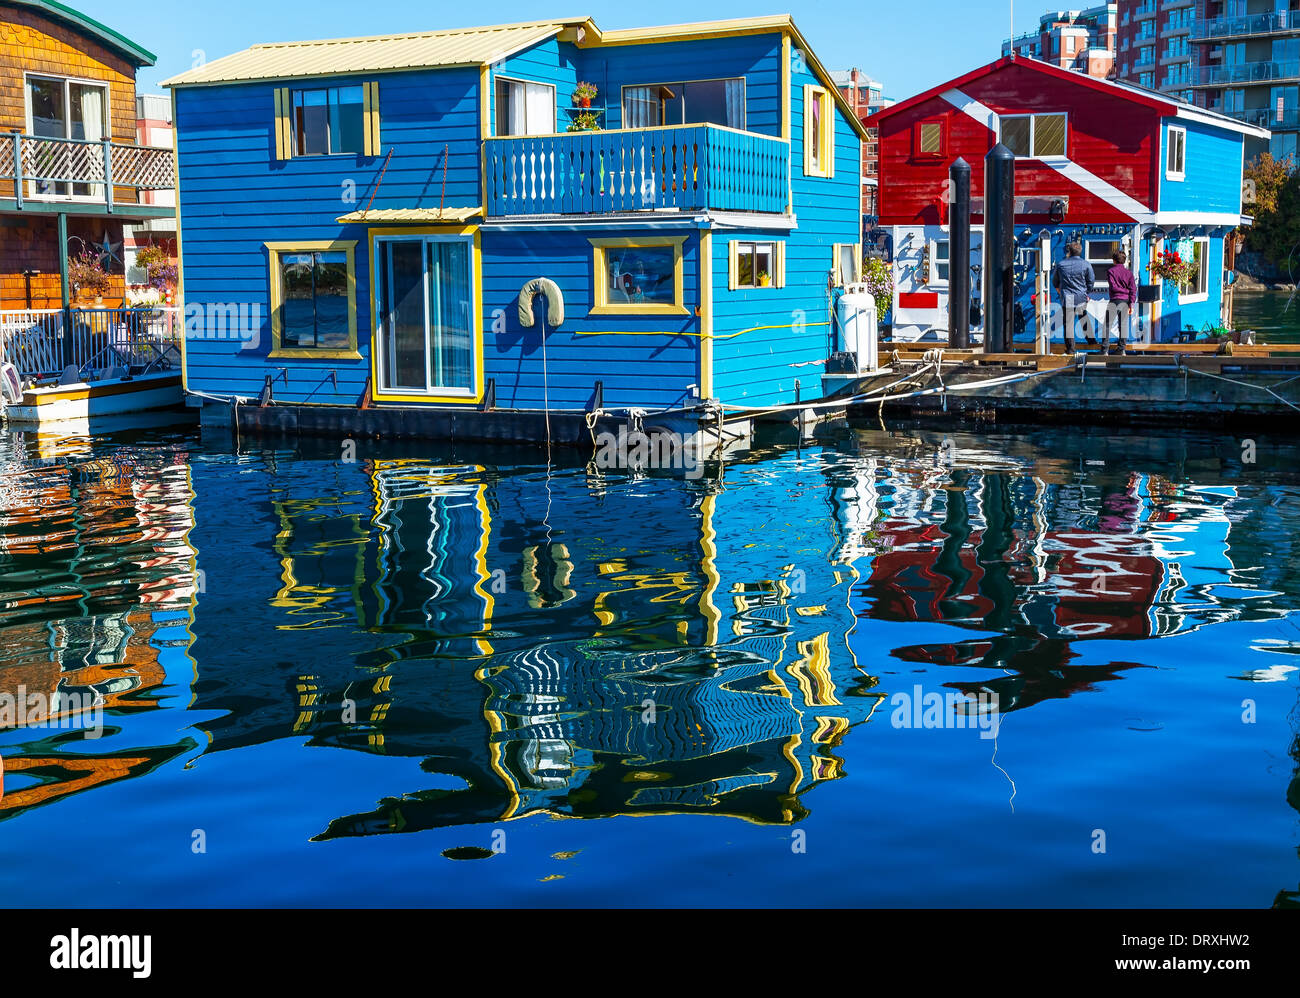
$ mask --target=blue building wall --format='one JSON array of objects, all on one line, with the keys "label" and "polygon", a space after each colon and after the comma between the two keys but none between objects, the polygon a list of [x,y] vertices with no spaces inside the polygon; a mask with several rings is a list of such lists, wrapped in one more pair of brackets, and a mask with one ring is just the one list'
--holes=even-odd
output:
[{"label": "blue building wall", "polygon": [[[1190,325],[1199,332],[1204,331],[1207,324],[1212,329],[1220,324],[1222,303],[1223,255],[1224,242],[1221,229],[1198,229],[1194,230],[1184,230],[1184,234],[1209,235],[1209,259],[1207,273],[1208,294],[1205,300],[1180,304],[1177,287],[1165,281],[1163,287],[1160,326],[1157,342],[1169,342],[1176,339],[1177,333]],[[1174,248],[1173,242],[1166,239],[1166,249]]]},{"label": "blue building wall", "polygon": [[[686,389],[700,383],[699,365],[700,321],[694,313],[699,302],[699,233],[690,229],[644,232],[644,236],[688,236],[683,248],[683,299],[689,315],[591,315],[594,276],[591,238],[628,237],[629,226],[563,230],[493,231],[490,226],[482,229],[485,343],[485,377],[495,379],[499,407],[541,408],[546,400],[551,408],[585,409],[591,403],[597,379],[603,382],[605,408],[666,408],[691,403]],[[542,357],[542,301],[535,301],[535,325],[526,328],[519,323],[517,303],[521,285],[536,277],[547,277],[559,285],[565,302],[565,320],[559,329],[548,329]]]},{"label": "blue building wall", "polygon": [[[1185,118],[1165,118],[1162,124],[1161,157],[1158,172],[1160,187],[1158,211],[1193,211],[1221,213],[1240,213],[1243,157],[1243,135]],[[1185,179],[1181,181],[1167,179],[1169,128],[1186,128]]]}]

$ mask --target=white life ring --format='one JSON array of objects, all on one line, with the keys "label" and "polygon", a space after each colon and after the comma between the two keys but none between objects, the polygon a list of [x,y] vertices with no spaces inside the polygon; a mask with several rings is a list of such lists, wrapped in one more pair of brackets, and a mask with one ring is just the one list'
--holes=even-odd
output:
[{"label": "white life ring", "polygon": [[520,324],[525,327],[534,326],[533,301],[538,294],[544,295],[547,303],[547,321],[553,328],[558,326],[564,322],[564,304],[561,291],[555,282],[544,277],[531,280],[522,287],[519,296],[518,313]]},{"label": "white life ring", "polygon": [[0,389],[3,393],[4,400],[10,405],[19,405],[23,399],[23,394],[20,375],[15,366],[10,363],[4,363],[0,368]]}]

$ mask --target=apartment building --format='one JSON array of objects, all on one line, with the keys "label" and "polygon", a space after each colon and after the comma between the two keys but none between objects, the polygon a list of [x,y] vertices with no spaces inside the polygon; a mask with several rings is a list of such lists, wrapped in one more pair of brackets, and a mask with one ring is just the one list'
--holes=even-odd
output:
[{"label": "apartment building", "polygon": [[1115,65],[1118,10],[1117,3],[1106,3],[1089,9],[1048,11],[1041,16],[1038,29],[1003,41],[1002,54],[1036,59],[1061,68],[1077,71],[1096,78],[1105,78],[1111,75]]},{"label": "apartment building", "polygon": [[1115,78],[1168,94],[1182,100],[1193,101],[1192,83],[1195,74],[1196,52],[1192,41],[1193,29],[1197,19],[1197,0],[1119,0],[1118,37]]},{"label": "apartment building", "polygon": [[[855,68],[850,70],[831,73],[832,80],[859,119],[865,124],[869,115],[895,102],[884,97],[882,84],[868,76],[859,69]],[[868,139],[863,144],[862,211],[864,215],[874,216],[878,213],[879,173],[878,141],[874,128],[867,126]]]}]

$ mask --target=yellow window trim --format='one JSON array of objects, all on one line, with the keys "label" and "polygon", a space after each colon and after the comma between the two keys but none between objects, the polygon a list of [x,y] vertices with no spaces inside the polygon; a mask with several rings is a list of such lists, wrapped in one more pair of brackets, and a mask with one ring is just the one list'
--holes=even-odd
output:
[{"label": "yellow window trim", "polygon": [[[294,158],[291,88],[281,87],[274,89],[275,128],[275,151],[277,160],[286,160]],[[378,156],[380,149],[379,88],[378,81],[363,82],[363,155],[370,157]],[[331,155],[350,155],[345,152]]]},{"label": "yellow window trim", "polygon": [[[786,287],[785,241],[768,238],[754,237],[729,241],[729,251],[728,284],[729,290],[766,290]],[[739,281],[739,251],[741,244],[757,244],[768,243],[773,246],[772,261],[771,282],[768,287],[756,286],[740,286]]]},{"label": "yellow window trim", "polygon": [[[362,359],[357,346],[355,251],[356,241],[317,240],[313,241],[269,242],[264,244],[268,254],[272,340],[269,358],[310,359]],[[281,308],[283,297],[280,262],[281,255],[288,253],[327,252],[345,252],[347,269],[349,349],[313,349],[282,346],[282,331]]]},{"label": "yellow window trim", "polygon": [[[862,256],[860,243],[834,243],[833,248],[833,259],[832,268],[835,282],[839,287],[861,280]],[[851,275],[844,275],[841,271],[840,265],[842,252],[845,247],[851,247],[853,251],[853,257],[855,264],[855,273]]]},{"label": "yellow window trim", "polygon": [[[804,86],[803,132],[804,146],[804,172],[806,176],[825,178],[834,177],[834,130],[833,107],[829,91],[822,87],[809,84]],[[812,110],[815,101],[820,106],[821,112],[819,116],[822,126],[819,134],[812,128]],[[817,153],[818,166],[814,164],[814,148]]]},{"label": "yellow window trim", "polygon": [[[370,380],[372,399],[377,402],[406,402],[452,404],[471,406],[482,402],[485,390],[485,372],[483,320],[481,235],[478,224],[463,224],[449,223],[443,225],[421,226],[375,227],[368,230],[368,241],[371,276],[370,310],[371,314],[370,353],[371,369]],[[445,395],[386,392],[379,387],[377,338],[378,332],[377,297],[373,292],[376,280],[377,255],[375,245],[376,236],[415,236],[440,235],[472,235],[471,266],[474,284],[473,297],[473,319],[475,331],[475,341],[473,354],[475,390],[470,394]]]},{"label": "yellow window trim", "polygon": [[[691,312],[684,304],[683,249],[687,236],[648,236],[632,238],[590,238],[589,242],[593,248],[593,305],[588,314],[595,315],[687,315]],[[611,248],[659,248],[670,245],[674,250],[674,304],[608,302],[606,251]]]}]

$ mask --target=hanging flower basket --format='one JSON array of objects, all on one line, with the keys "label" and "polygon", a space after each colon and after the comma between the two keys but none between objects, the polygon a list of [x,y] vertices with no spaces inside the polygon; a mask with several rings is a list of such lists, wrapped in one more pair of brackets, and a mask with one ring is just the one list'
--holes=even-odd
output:
[{"label": "hanging flower basket", "polygon": [[1152,279],[1170,282],[1180,287],[1184,286],[1197,277],[1198,266],[1194,260],[1184,259],[1175,251],[1166,251],[1161,253],[1151,262],[1149,269]]},{"label": "hanging flower basket", "polygon": [[598,91],[595,85],[587,82],[579,82],[577,83],[573,92],[573,101],[574,105],[582,108],[591,108],[592,102],[597,95]]}]

